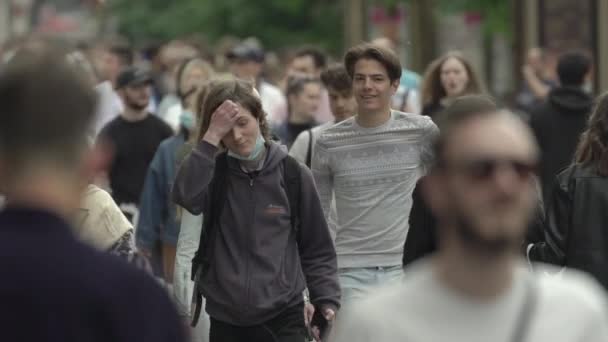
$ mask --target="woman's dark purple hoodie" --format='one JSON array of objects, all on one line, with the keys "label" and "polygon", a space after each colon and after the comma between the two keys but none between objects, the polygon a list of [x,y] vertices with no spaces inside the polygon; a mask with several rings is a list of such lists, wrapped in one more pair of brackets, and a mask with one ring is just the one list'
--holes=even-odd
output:
[{"label": "woman's dark purple hoodie", "polygon": [[[283,160],[288,154],[281,146],[268,142],[266,158],[262,168],[255,178],[251,178],[241,168],[238,160],[228,156],[229,179],[225,203],[219,221],[221,234],[215,234],[213,261],[200,286],[207,301],[206,311],[215,319],[235,325],[248,326],[262,323],[275,317],[288,307],[301,304],[303,290],[308,287],[313,305],[337,309],[340,304],[340,290],[337,274],[337,257],[311,173],[305,166],[301,166],[301,192],[299,213],[300,225],[297,238],[292,232],[289,203],[283,179]],[[173,198],[176,203],[192,213],[206,216],[209,205],[208,186],[214,173],[217,148],[203,140],[181,164],[173,188]]]}]

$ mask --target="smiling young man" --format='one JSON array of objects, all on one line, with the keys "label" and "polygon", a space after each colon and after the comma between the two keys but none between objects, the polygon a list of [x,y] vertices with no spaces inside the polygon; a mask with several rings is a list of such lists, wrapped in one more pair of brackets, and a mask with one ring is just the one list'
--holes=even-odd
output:
[{"label": "smiling young man", "polygon": [[390,107],[391,99],[398,87],[401,74],[401,67],[397,56],[390,50],[371,44],[361,44],[350,49],[345,57],[344,63],[352,82],[353,93],[358,105],[358,114],[324,131],[317,141],[312,166],[325,215],[329,215],[331,199],[335,197],[337,219],[335,243],[338,256],[339,275],[345,306],[354,299],[363,297],[370,287],[399,279],[401,274],[402,245],[408,232],[408,217],[412,202],[411,194],[418,179],[424,175],[432,159],[431,143],[438,130],[428,117],[394,111]]}]

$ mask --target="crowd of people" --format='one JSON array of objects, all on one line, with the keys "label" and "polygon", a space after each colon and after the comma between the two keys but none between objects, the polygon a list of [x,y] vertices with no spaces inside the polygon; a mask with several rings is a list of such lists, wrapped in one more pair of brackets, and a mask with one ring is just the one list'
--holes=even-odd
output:
[{"label": "crowd of people", "polygon": [[[0,213],[0,309],[6,340],[119,341],[339,341],[608,341],[608,232],[603,231],[608,193],[608,94],[595,98],[589,89],[593,62],[584,52],[570,51],[560,55],[551,71],[540,49],[532,50],[521,73],[525,84],[511,111],[491,98],[470,61],[459,51],[448,52],[430,63],[422,77],[403,67],[390,39],[382,38],[350,47],[342,59],[333,59],[317,48],[305,45],[288,53],[281,73],[270,78],[267,53],[256,38],[247,38],[212,56],[188,40],[177,40],[139,51],[120,42],[69,45],[35,38],[3,50],[0,81],[0,191],[7,201]],[[25,316],[31,328],[21,329]]]}]

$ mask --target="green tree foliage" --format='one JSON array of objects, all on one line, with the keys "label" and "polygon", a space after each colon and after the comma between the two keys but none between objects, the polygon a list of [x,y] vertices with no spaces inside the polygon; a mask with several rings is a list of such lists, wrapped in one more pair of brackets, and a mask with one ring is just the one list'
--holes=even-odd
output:
[{"label": "green tree foliage", "polygon": [[331,52],[338,52],[342,49],[343,23],[341,1],[335,0],[166,0],[109,0],[109,12],[118,18],[120,33],[136,41],[143,41],[153,39],[167,39],[194,34],[203,34],[212,42],[226,35],[241,37],[256,36],[270,49],[307,43],[318,45]]}]

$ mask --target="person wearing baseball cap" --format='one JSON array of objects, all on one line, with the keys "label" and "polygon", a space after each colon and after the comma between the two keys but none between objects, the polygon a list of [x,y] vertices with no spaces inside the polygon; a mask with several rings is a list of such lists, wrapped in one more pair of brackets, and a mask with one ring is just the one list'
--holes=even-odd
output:
[{"label": "person wearing baseball cap", "polygon": [[254,38],[248,38],[235,46],[225,55],[229,63],[229,67],[230,71],[235,77],[253,82],[260,95],[263,108],[267,115],[267,119],[272,126],[279,123],[279,118],[284,118],[286,115],[287,105],[286,98],[279,88],[267,82],[261,77],[264,65],[265,57],[265,53],[259,42]]},{"label": "person wearing baseball cap", "polygon": [[127,217],[133,220],[135,218],[147,170],[158,146],[165,139],[173,135],[173,130],[159,118],[149,113],[148,108],[151,96],[151,89],[152,77],[146,70],[136,67],[127,67],[119,73],[115,85],[116,91],[124,104],[124,111],[117,117],[108,123],[100,132],[99,139],[113,147],[114,159],[109,171],[109,183],[113,198],[123,211]]},{"label": "person wearing baseball cap", "polygon": [[126,87],[135,87],[143,85],[147,86],[152,83],[152,76],[144,69],[139,67],[131,66],[123,69],[117,77],[115,87],[117,91],[122,89]]},{"label": "person wearing baseball cap", "polygon": [[245,42],[238,45],[228,52],[226,57],[229,61],[245,63],[249,61],[253,62],[257,64],[263,63],[265,58],[265,54],[263,50],[259,45]]}]

